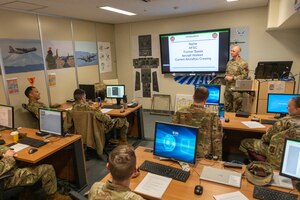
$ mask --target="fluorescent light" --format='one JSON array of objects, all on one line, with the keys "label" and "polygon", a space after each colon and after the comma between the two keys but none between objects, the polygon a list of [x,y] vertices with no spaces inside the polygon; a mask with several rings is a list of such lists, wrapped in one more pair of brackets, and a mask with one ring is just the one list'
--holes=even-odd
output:
[{"label": "fluorescent light", "polygon": [[137,14],[130,12],[126,11],[111,7],[107,6],[102,6],[104,7],[99,7],[99,8],[110,11],[115,12],[122,14],[132,16]]},{"label": "fluorescent light", "polygon": [[227,2],[232,2],[237,1],[239,0],[227,0]]}]

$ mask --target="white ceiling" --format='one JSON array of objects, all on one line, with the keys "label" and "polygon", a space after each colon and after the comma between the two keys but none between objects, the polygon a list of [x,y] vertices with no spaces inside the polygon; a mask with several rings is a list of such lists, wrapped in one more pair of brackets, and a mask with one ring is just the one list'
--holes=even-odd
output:
[{"label": "white ceiling", "polygon": [[[114,24],[143,21],[166,18],[199,14],[204,13],[224,11],[265,6],[268,4],[268,0],[240,0],[236,2],[231,2],[229,3],[225,0],[22,0],[18,1],[14,0],[0,0],[0,8],[21,11],[27,11],[41,14],[67,17],[92,21]],[[136,16],[127,16],[103,10],[97,8],[100,6],[109,6],[136,13]]]}]

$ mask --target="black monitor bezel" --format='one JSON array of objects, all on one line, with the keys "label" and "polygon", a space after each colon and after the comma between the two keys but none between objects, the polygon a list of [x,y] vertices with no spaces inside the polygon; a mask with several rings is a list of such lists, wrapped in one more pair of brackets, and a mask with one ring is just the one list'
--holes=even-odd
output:
[{"label": "black monitor bezel", "polygon": [[288,138],[285,138],[283,151],[282,153],[282,157],[279,173],[280,175],[286,177],[296,180],[300,181],[300,177],[296,177],[294,176],[288,175],[282,172],[283,164],[286,151],[286,146],[288,141],[295,141],[300,143],[300,140]]},{"label": "black monitor bezel", "polygon": [[[216,103],[208,103],[206,100],[206,105],[218,105],[220,104],[221,90],[221,85],[217,84],[195,84],[195,90],[200,87],[202,86],[207,88],[208,87],[212,86],[213,87],[218,87],[219,89],[219,93],[218,102]],[[209,95],[207,98],[208,100]],[[207,89],[208,91],[210,90],[208,89]]]},{"label": "black monitor bezel", "polygon": [[106,96],[108,95],[107,89],[108,87],[117,86],[123,86],[124,87],[124,96],[126,94],[126,90],[125,89],[126,89],[124,84],[119,84],[117,85],[106,85],[105,90],[106,88],[106,94],[105,98],[114,99],[123,99],[123,97],[110,97]]},{"label": "black monitor bezel", "polygon": [[185,162],[187,161],[175,158],[162,156],[156,153],[155,143],[156,141],[157,124],[164,124],[178,126],[190,128],[196,129],[196,138],[195,142],[196,140],[195,147],[194,158],[192,163],[190,162],[187,163],[194,164],[196,164],[197,158],[197,148],[198,134],[199,128],[197,127],[181,124],[170,123],[168,122],[156,121],[155,123],[154,136],[153,151],[153,155],[165,158],[172,160]]},{"label": "black monitor bezel", "polygon": [[293,98],[299,96],[300,98],[300,94],[293,94],[279,93],[269,93],[267,98],[267,102],[266,111],[268,113],[283,114],[288,114],[288,110],[287,112],[273,112],[269,111],[269,96],[272,95],[279,95],[284,96],[293,95],[295,96],[291,98]]},{"label": "black monitor bezel", "polygon": [[[78,85],[79,89],[81,89],[85,91],[86,97],[87,100],[96,101],[97,96],[96,93],[96,89],[95,84],[80,84]],[[91,91],[88,91],[87,93],[86,87],[90,87],[93,88],[93,92],[94,90],[92,97],[91,97],[89,92]]]},{"label": "black monitor bezel", "polygon": [[[292,67],[293,61],[260,61],[258,63],[254,73],[255,77],[255,79],[281,79],[283,74],[288,73],[290,72]],[[277,74],[277,77],[274,77],[275,73]],[[282,69],[284,68],[281,66],[283,66],[287,69]],[[279,66],[281,67],[278,67]],[[288,71],[285,71],[286,70]],[[270,74],[267,74],[268,73]]]},{"label": "black monitor bezel", "polygon": [[[64,124],[63,117],[63,111],[58,110],[54,109],[40,108],[39,109],[39,131],[50,134],[51,135],[56,136],[60,136],[64,137],[66,135],[66,131],[65,133],[63,125]],[[41,116],[41,110],[56,112],[60,113],[61,123],[61,133],[60,135],[55,133],[50,132],[42,130],[41,129],[41,124],[40,122],[41,118],[40,114]]]},{"label": "black monitor bezel", "polygon": [[12,129],[14,129],[14,106],[7,105],[1,104],[0,105],[0,106],[7,107],[11,108],[12,110],[12,127],[9,127],[0,125],[1,126],[5,128]]}]

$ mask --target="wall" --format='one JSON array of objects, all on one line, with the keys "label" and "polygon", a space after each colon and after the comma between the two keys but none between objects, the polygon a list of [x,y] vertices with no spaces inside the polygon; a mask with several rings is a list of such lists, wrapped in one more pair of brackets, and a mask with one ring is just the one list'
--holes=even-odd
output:
[{"label": "wall", "polygon": [[[0,23],[2,27],[0,30],[0,38],[13,39],[32,39],[39,40],[42,42],[47,40],[68,41],[72,42],[73,50],[75,49],[74,45],[75,41],[84,41],[95,42],[99,41],[106,42],[111,42],[113,59],[113,72],[104,73],[103,76],[111,79],[116,78],[116,71],[114,31],[114,25],[86,21],[55,17],[45,16],[40,16],[32,14],[22,13],[4,10],[1,10],[0,15]],[[48,70],[33,71],[24,73],[16,73],[3,75],[5,80],[9,78],[18,78],[19,93],[9,95],[8,103],[5,97],[6,93],[4,89],[3,78],[0,74],[0,103],[13,105],[15,108],[15,127],[22,126],[29,127],[33,127],[32,118],[28,112],[24,110],[21,106],[22,103],[27,103],[28,101],[24,93],[25,88],[30,85],[27,79],[29,77],[35,77],[35,85],[41,93],[41,101],[48,105],[56,103],[63,103],[68,99],[72,98],[74,89],[76,89],[78,83],[95,83],[102,79],[102,74],[99,73],[99,65],[93,65],[95,66],[76,67]],[[56,86],[48,87],[48,73],[56,73]]]},{"label": "wall", "polygon": [[[134,23],[122,24],[116,25],[115,29],[116,39],[116,47],[119,83],[126,83],[126,90],[129,100],[135,98],[142,104],[144,108],[151,108],[151,98],[137,98],[134,95],[132,56],[131,54],[132,48],[131,38],[134,36],[152,34],[155,38],[160,34],[166,33],[199,30],[233,27],[238,27],[245,26],[249,28],[249,67],[252,73],[252,75],[259,61],[284,60],[294,60],[292,71],[295,74],[299,73],[300,57],[300,51],[299,47],[300,43],[299,37],[300,29],[294,30],[270,31],[266,31],[268,11],[267,7],[259,7],[261,8],[246,9],[237,11],[223,12],[168,19]],[[160,94],[171,94],[172,98],[172,102],[174,102],[175,94],[193,94],[193,86],[180,85],[173,81],[173,76],[159,74],[160,84]],[[152,50],[159,52],[158,48]]]}]

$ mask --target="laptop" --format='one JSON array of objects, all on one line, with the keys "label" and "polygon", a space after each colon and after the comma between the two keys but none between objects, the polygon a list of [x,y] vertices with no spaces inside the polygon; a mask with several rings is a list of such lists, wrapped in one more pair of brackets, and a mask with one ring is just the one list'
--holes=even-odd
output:
[{"label": "laptop", "polygon": [[236,86],[235,84],[234,90],[245,91],[247,91],[252,90],[253,80],[236,80]]},{"label": "laptop", "polygon": [[202,172],[200,176],[200,179],[214,182],[232,186],[240,188],[241,184],[241,173],[235,172],[235,171],[220,169],[207,166],[204,166]]}]

